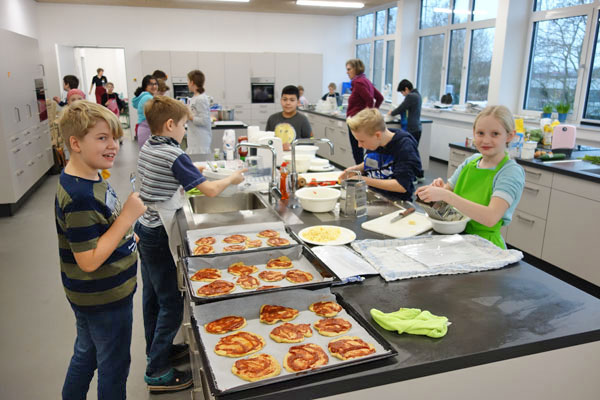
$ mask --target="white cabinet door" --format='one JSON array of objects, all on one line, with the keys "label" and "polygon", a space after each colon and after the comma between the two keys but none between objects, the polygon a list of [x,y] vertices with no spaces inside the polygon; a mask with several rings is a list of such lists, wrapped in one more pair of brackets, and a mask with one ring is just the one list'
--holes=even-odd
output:
[{"label": "white cabinet door", "polygon": [[299,75],[297,85],[302,85],[304,88],[304,96],[308,99],[309,103],[316,103],[321,98],[323,89],[323,58],[321,54],[299,54]]},{"label": "white cabinet door", "polygon": [[225,53],[225,101],[228,104],[250,104],[251,100],[250,93],[250,55],[247,53]]},{"label": "white cabinet door", "polygon": [[275,77],[275,53],[251,53],[250,60],[250,77]]},{"label": "white cabinet door", "polygon": [[275,94],[276,102],[279,101],[283,87],[290,85],[297,85],[299,81],[299,57],[297,53],[277,53],[275,56]]},{"label": "white cabinet door", "polygon": [[206,80],[205,87],[207,95],[212,97],[215,103],[223,104],[225,100],[225,73],[224,69],[225,61],[225,57],[224,53],[208,52],[198,52],[198,67],[205,75]]},{"label": "white cabinet door", "polygon": [[152,74],[156,69],[161,70],[167,74],[171,83],[172,81],[170,51],[141,51],[142,63],[142,72],[143,76],[139,78],[139,85],[141,85],[141,79],[146,75]]},{"label": "white cabinet door", "polygon": [[198,52],[193,52],[174,51],[170,52],[171,68],[171,73],[174,78],[187,78],[187,73],[193,70],[198,69]]},{"label": "white cabinet door", "polygon": [[598,237],[600,237],[600,226],[597,222],[600,211],[600,202],[588,199],[558,190],[552,188],[543,246],[542,258],[547,261],[596,285],[600,285],[600,246],[598,246]]}]

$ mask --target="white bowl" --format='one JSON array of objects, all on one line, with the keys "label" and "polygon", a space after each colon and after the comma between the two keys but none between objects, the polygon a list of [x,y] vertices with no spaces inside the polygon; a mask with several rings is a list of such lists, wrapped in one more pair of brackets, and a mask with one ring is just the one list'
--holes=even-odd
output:
[{"label": "white bowl", "polygon": [[304,188],[300,189],[295,192],[296,196],[299,200],[304,210],[314,212],[328,212],[333,210],[341,193],[336,189],[324,187],[316,187],[314,188]]},{"label": "white bowl", "polygon": [[441,234],[453,234],[462,233],[465,229],[466,225],[471,218],[464,216],[461,220],[455,221],[442,221],[431,218],[428,217],[432,224],[433,229],[437,232]]},{"label": "white bowl", "polygon": [[313,156],[311,157],[315,157],[319,147],[315,145],[297,145],[296,147],[295,145],[296,155],[301,154],[307,154]]},{"label": "white bowl", "polygon": [[329,159],[319,158],[316,157],[312,159],[310,163],[310,167],[326,167],[330,165]]},{"label": "white bowl", "polygon": [[[209,181],[213,181],[222,179],[226,178],[235,172],[235,170],[226,168],[217,168],[217,172],[214,172],[208,167],[203,170],[203,174]],[[217,196],[222,197],[229,197],[235,194],[238,190],[237,185],[230,185]]]},{"label": "white bowl", "polygon": [[[300,154],[296,153],[296,173],[302,173],[308,171],[309,167],[310,167],[311,161],[314,157],[314,156],[306,154]],[[291,164],[292,156],[293,155],[289,154],[284,155],[283,160],[288,162],[290,165],[290,172],[291,170]]]}]

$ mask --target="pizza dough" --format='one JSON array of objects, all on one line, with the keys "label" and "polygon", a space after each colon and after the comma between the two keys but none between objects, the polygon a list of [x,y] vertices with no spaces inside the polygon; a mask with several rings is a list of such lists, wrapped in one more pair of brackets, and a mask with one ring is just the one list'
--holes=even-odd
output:
[{"label": "pizza dough", "polygon": [[267,264],[266,265],[267,268],[276,269],[285,269],[290,268],[294,265],[293,264],[290,258],[286,256],[283,256],[269,260]]},{"label": "pizza dough", "polygon": [[216,354],[228,357],[242,357],[256,352],[260,350],[264,347],[265,343],[264,339],[259,335],[249,332],[242,331],[222,337],[216,345],[214,350]]},{"label": "pizza dough", "polygon": [[334,339],[329,342],[328,347],[329,352],[335,357],[343,361],[366,356],[373,353],[376,351],[374,346],[364,341],[358,337],[345,336],[340,338]]},{"label": "pizza dough", "polygon": [[274,357],[270,355],[262,353],[262,354],[253,355],[245,359],[237,360],[232,367],[232,373],[244,380],[252,382],[280,375],[281,369],[280,365]]},{"label": "pizza dough", "polygon": [[315,328],[321,335],[326,336],[337,336],[343,334],[347,332],[352,328],[352,324],[348,321],[342,318],[324,318],[314,323]]},{"label": "pizza dough", "polygon": [[310,324],[294,324],[286,322],[279,326],[275,328],[271,331],[269,336],[275,341],[279,343],[298,343],[303,341],[305,337],[312,337],[312,329],[310,328]]},{"label": "pizza dough", "polygon": [[230,293],[235,289],[235,285],[230,282],[222,280],[217,280],[203,286],[197,290],[197,295],[201,297],[212,297]]},{"label": "pizza dough", "polygon": [[230,244],[236,244],[245,243],[248,238],[244,235],[236,234],[223,238],[223,242]]},{"label": "pizza dough", "polygon": [[276,237],[275,238],[271,238],[267,240],[267,243],[269,246],[276,247],[288,245],[290,244],[290,241],[288,239]]},{"label": "pizza dough", "polygon": [[241,245],[235,244],[233,245],[225,246],[223,249],[224,252],[231,252],[242,251],[246,249],[246,245],[245,244]]},{"label": "pizza dough", "polygon": [[205,329],[208,333],[215,334],[222,334],[233,331],[238,330],[246,326],[247,323],[245,317],[235,316],[227,316],[211,322],[204,325]]},{"label": "pizza dough", "polygon": [[258,239],[254,240],[247,240],[246,243],[247,247],[250,248],[257,248],[262,246],[262,240]]},{"label": "pizza dough", "polygon": [[299,315],[299,311],[295,309],[281,306],[273,305],[262,305],[260,311],[260,322],[270,324],[274,324],[281,320],[281,321],[286,322],[291,321]]},{"label": "pizza dough", "polygon": [[214,268],[205,268],[199,270],[190,277],[190,281],[211,282],[221,278],[221,272]]},{"label": "pizza dough", "polygon": [[258,277],[264,281],[269,282],[273,282],[282,280],[285,278],[285,274],[281,272],[275,271],[261,271],[258,275]]},{"label": "pizza dough", "polygon": [[257,291],[262,290],[267,290],[276,288],[280,288],[280,286],[276,285],[264,285],[266,286],[261,286],[256,289]]},{"label": "pizza dough", "polygon": [[230,274],[238,276],[240,276],[252,274],[258,271],[257,267],[253,265],[246,265],[242,262],[238,262],[230,265],[227,270]]},{"label": "pizza dough", "polygon": [[214,253],[214,249],[212,245],[197,245],[193,251],[193,255],[202,255]]},{"label": "pizza dough", "polygon": [[213,237],[204,237],[197,239],[195,242],[196,245],[212,245],[216,243],[216,239]]},{"label": "pizza dough", "polygon": [[236,283],[241,287],[244,289],[255,289],[259,287],[260,285],[260,281],[255,277],[251,275],[243,275],[238,278]]},{"label": "pizza dough", "polygon": [[263,238],[276,238],[280,235],[277,231],[269,229],[268,230],[264,230],[258,233],[257,236]]},{"label": "pizza dough", "polygon": [[314,303],[309,306],[309,310],[315,313],[316,315],[324,317],[333,317],[339,313],[343,309],[340,305],[332,301],[327,301],[325,302],[318,302]]},{"label": "pizza dough", "polygon": [[284,359],[284,366],[287,371],[293,373],[309,369],[314,369],[327,364],[329,360],[328,356],[320,346],[311,343],[299,345],[290,347]]},{"label": "pizza dough", "polygon": [[305,283],[310,281],[313,280],[313,276],[309,273],[304,271],[293,269],[295,270],[291,270],[287,271],[286,276],[285,276],[287,280],[293,283]]}]

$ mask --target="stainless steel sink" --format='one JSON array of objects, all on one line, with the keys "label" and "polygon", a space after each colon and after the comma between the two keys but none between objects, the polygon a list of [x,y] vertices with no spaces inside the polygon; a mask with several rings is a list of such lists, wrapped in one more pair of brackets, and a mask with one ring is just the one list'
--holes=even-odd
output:
[{"label": "stainless steel sink", "polygon": [[230,197],[216,197],[198,196],[190,197],[189,200],[192,211],[196,214],[220,213],[244,210],[254,210],[267,208],[266,206],[255,193],[238,193]]},{"label": "stainless steel sink", "polygon": [[588,173],[593,174],[600,175],[600,168],[593,168],[591,169],[587,169],[582,170],[580,171]]}]

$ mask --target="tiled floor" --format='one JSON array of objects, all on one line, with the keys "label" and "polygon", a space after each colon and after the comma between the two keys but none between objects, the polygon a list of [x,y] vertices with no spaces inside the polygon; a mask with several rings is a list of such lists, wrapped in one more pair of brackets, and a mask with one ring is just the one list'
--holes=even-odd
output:
[{"label": "tiled floor", "polygon": [[[0,282],[0,313],[2,320],[0,327],[1,348],[0,377],[0,398],[8,400],[19,399],[52,399],[59,398],[75,337],[75,320],[64,294],[60,279],[53,207],[58,175],[47,178],[14,217],[0,218],[0,253],[2,278]],[[143,378],[146,363],[141,304],[141,277],[138,276],[138,290],[134,299],[133,341],[131,351],[132,362],[128,382],[128,397],[132,399],[190,399],[190,391],[154,396],[148,394]],[[135,170],[138,150],[137,143],[125,139],[109,180],[123,201],[130,192],[129,173]],[[425,175],[427,184],[439,176],[445,177],[446,164],[433,161]],[[88,399],[96,399],[96,379],[94,378],[89,393]]]}]

